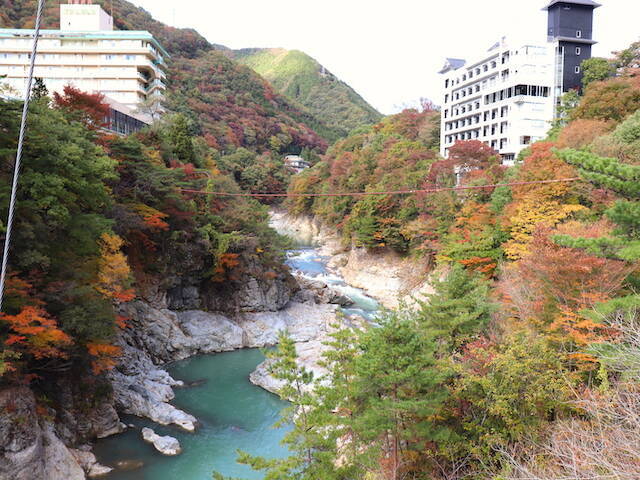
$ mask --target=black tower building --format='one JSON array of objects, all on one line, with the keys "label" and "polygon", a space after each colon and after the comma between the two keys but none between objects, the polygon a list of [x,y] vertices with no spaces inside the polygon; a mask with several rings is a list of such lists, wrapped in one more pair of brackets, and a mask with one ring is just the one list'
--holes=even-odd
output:
[{"label": "black tower building", "polygon": [[585,60],[591,58],[592,45],[598,43],[592,39],[594,10],[601,5],[592,0],[553,0],[543,9],[548,11],[548,41],[557,42],[558,70],[562,67],[562,93],[575,89],[582,89],[582,74],[581,63]]}]

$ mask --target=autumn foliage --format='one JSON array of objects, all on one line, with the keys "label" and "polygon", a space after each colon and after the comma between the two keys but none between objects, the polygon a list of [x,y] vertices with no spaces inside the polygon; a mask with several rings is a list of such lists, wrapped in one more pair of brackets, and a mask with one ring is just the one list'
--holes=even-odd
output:
[{"label": "autumn foliage", "polygon": [[71,112],[75,118],[85,124],[89,129],[96,130],[106,126],[106,119],[109,113],[109,106],[105,101],[104,95],[100,93],[93,94],[82,91],[71,85],[66,85],[63,89],[63,95],[56,92],[53,95],[55,104],[57,108],[65,109]]},{"label": "autumn foliage", "polygon": [[60,329],[56,321],[47,314],[41,307],[31,306],[25,306],[20,312],[15,315],[2,314],[0,318],[2,322],[9,331],[8,335],[4,343],[6,347],[20,354],[37,360],[54,357],[66,357],[65,348],[71,344],[72,339]]}]

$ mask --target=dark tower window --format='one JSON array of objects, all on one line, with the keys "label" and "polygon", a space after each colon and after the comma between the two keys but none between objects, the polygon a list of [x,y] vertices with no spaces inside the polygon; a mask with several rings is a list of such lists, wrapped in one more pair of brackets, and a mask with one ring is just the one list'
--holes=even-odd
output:
[{"label": "dark tower window", "polygon": [[577,56],[581,55],[581,49],[580,47],[576,47],[576,49],[575,51],[576,55],[579,55]]},{"label": "dark tower window", "polygon": [[582,36],[582,32],[581,30],[577,30],[576,33],[576,38],[581,38]]}]

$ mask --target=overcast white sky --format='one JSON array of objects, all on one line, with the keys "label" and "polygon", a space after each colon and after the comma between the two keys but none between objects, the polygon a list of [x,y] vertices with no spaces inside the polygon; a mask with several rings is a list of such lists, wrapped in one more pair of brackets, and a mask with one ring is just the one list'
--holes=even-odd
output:
[{"label": "overcast white sky", "polygon": [[[279,47],[302,50],[315,58],[329,70],[354,88],[370,103],[384,113],[392,113],[422,97],[433,98],[437,103],[440,93],[439,70],[446,56],[464,58],[472,52],[489,47],[503,35],[515,35],[537,42],[546,41],[546,13],[540,10],[547,2],[541,0],[275,0],[131,0],[135,4],[148,10],[155,18],[173,26],[194,28],[212,42],[233,48],[256,47]],[[611,51],[622,49],[640,38],[640,0],[599,0],[604,5],[596,10],[594,38],[600,42],[593,51],[595,56],[608,56]]]}]

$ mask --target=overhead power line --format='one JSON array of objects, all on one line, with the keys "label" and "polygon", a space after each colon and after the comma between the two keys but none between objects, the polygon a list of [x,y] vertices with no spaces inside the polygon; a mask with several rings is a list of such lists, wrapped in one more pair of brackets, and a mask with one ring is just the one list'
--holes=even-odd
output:
[{"label": "overhead power line", "polygon": [[265,198],[276,197],[346,197],[376,196],[389,195],[398,195],[421,194],[435,193],[448,191],[478,190],[508,186],[521,186],[541,184],[566,183],[582,180],[578,177],[571,178],[531,181],[515,182],[496,184],[447,187],[437,187],[425,189],[412,189],[389,191],[359,192],[329,193],[239,193],[208,191],[193,189],[177,189],[181,192],[216,196]]},{"label": "overhead power line", "polygon": [[14,168],[11,194],[7,220],[0,277],[0,311],[2,311],[2,306],[4,294],[10,245],[13,223],[19,175],[21,163],[25,132],[27,124],[27,117],[31,94],[36,56],[42,16],[45,0],[39,0],[38,5],[32,51],[30,61],[30,66],[25,95],[21,120],[17,150]]}]

